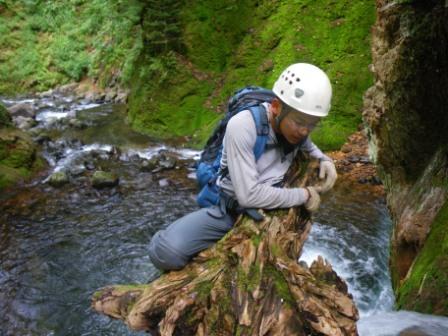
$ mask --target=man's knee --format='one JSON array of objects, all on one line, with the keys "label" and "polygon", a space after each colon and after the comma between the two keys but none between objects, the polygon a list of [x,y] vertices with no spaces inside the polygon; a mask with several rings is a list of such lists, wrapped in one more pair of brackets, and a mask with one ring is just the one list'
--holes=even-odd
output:
[{"label": "man's knee", "polygon": [[151,240],[149,248],[149,255],[152,262],[158,269],[165,270],[177,270],[183,268],[188,262],[188,257],[182,254],[165,239],[162,237],[161,232],[157,232]]}]

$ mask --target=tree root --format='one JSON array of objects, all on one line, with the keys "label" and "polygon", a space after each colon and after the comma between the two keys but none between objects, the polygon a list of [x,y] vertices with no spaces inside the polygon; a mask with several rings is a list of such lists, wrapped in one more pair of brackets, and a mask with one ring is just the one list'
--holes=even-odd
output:
[{"label": "tree root", "polygon": [[[286,210],[275,210],[264,213],[266,219],[257,223],[246,217],[239,218],[230,232],[214,246],[200,253],[183,270],[168,272],[150,284],[131,286],[109,286],[94,294],[91,306],[98,312],[123,321],[133,330],[144,330],[165,336],[174,335],[273,335],[357,335],[356,326],[358,312],[344,281],[338,277],[330,265],[320,257],[310,267],[297,261],[312,224],[309,214],[303,207]],[[302,178],[302,186],[307,178]]]}]

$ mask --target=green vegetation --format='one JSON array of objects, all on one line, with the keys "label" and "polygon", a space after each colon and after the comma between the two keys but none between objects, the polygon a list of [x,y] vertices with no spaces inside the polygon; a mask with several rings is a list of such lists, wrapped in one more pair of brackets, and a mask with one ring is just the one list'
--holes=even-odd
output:
[{"label": "green vegetation", "polygon": [[448,298],[446,294],[448,291],[448,235],[447,227],[448,221],[448,202],[446,202],[438,214],[432,225],[430,233],[424,246],[415,261],[409,276],[397,291],[397,308],[402,309],[414,310],[425,313],[444,315],[448,315]]},{"label": "green vegetation", "polygon": [[201,146],[220,117],[215,111],[223,111],[223,105],[235,89],[252,84],[270,88],[284,67],[294,62],[308,62],[318,65],[328,73],[332,81],[334,92],[333,106],[330,116],[313,135],[313,140],[325,150],[338,148],[355,129],[361,120],[362,93],[373,83],[367,67],[370,62],[369,31],[374,19],[374,4],[369,1],[290,1],[248,1],[238,5],[232,0],[217,2],[205,1],[189,1],[177,15],[183,28],[181,38],[185,49],[154,55],[147,51],[138,63],[141,70],[134,72],[129,119],[138,130],[159,136],[193,136],[192,142]]},{"label": "green vegetation", "polygon": [[56,1],[48,0],[0,0],[0,94],[12,94],[18,92],[34,90],[41,91],[71,81],[78,81],[88,76],[98,80],[102,85],[118,80],[123,83],[129,80],[135,58],[140,54],[141,44],[141,28],[139,22],[142,5],[138,0],[125,1],[77,0]]},{"label": "green vegetation", "polygon": [[11,126],[11,118],[6,108],[1,103],[0,105],[0,128],[5,127],[7,127]]},{"label": "green vegetation", "polygon": [[228,98],[236,89],[248,85],[257,85],[270,88],[284,67],[295,62],[309,62],[318,65],[328,73],[333,83],[334,95],[332,113],[313,134],[314,141],[325,150],[338,148],[357,127],[361,120],[362,93],[371,85],[371,77],[367,67],[370,62],[369,31],[374,19],[374,3],[366,0],[354,2],[343,0],[337,2],[328,0],[248,1],[223,0],[218,2],[207,0],[164,1],[146,0],[117,1],[109,0],[69,0],[61,1],[39,0],[0,0],[0,94],[10,94],[20,91],[43,90],[68,82],[91,78],[101,86],[116,85],[131,87],[128,121],[136,130],[162,138],[186,137],[192,145],[201,146],[216,124]]}]

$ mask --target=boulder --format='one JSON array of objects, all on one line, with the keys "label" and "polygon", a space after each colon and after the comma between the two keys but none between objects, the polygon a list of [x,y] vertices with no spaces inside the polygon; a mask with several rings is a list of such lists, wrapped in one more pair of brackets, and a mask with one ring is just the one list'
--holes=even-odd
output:
[{"label": "boulder", "polygon": [[119,178],[114,174],[109,172],[101,171],[96,171],[93,175],[91,180],[93,188],[100,188],[113,187],[119,184]]},{"label": "boulder", "polygon": [[51,175],[48,181],[48,183],[52,186],[57,188],[62,186],[68,183],[70,181],[66,172],[60,171],[61,172],[56,172]]},{"label": "boulder", "polygon": [[26,103],[19,103],[15,105],[14,105],[8,109],[10,114],[14,117],[18,117],[20,116],[30,118],[34,118],[36,114],[36,112],[32,104]]},{"label": "boulder", "polygon": [[0,105],[0,128],[3,127],[8,127],[12,125],[12,120],[10,114],[9,114],[7,109],[1,103]]},{"label": "boulder", "polygon": [[158,165],[162,168],[165,169],[171,169],[175,168],[177,161],[175,157],[171,155],[163,154],[161,154]]},{"label": "boulder", "polygon": [[33,127],[37,125],[37,123],[34,119],[29,117],[18,116],[13,119],[13,120],[16,127],[23,130],[28,130]]},{"label": "boulder", "polygon": [[140,166],[140,171],[145,172],[151,172],[155,169],[157,168],[158,164],[159,161],[157,157],[154,157],[149,160],[143,160]]}]

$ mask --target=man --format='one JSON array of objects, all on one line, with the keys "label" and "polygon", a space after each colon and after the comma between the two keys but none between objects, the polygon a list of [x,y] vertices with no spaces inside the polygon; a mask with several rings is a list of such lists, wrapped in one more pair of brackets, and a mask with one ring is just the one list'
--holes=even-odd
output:
[{"label": "man", "polygon": [[[273,90],[277,97],[270,103],[263,104],[267,112],[270,129],[265,150],[259,159],[255,159],[254,148],[257,137],[256,125],[250,111],[243,111],[232,117],[228,123],[223,143],[223,150],[221,162],[221,171],[228,171],[216,181],[223,194],[219,205],[201,209],[179,219],[165,229],[156,233],[150,242],[150,258],[157,268],[165,270],[179,269],[185,266],[191,258],[223,237],[232,227],[237,216],[235,208],[261,208],[265,209],[286,208],[303,205],[311,212],[316,211],[321,203],[319,193],[325,192],[333,187],[337,176],[333,161],[319,150],[308,137],[321,118],[327,116],[330,108],[332,92],[330,81],[325,73],[314,65],[299,63],[290,66],[283,72],[274,85]],[[299,149],[309,153],[314,158],[320,161],[320,178],[326,178],[322,186],[312,186],[304,188],[282,188],[278,187]]]}]

